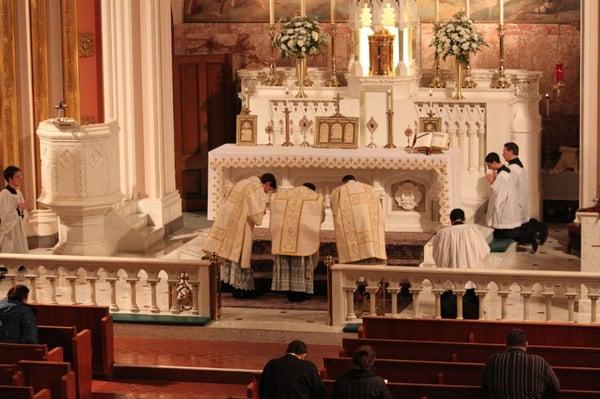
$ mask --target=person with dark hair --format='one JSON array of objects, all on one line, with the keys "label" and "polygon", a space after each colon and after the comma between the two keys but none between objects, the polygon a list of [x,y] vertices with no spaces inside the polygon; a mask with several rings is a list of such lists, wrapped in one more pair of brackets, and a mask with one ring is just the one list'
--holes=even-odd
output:
[{"label": "person with dark hair", "polygon": [[301,301],[314,292],[313,270],[317,267],[319,259],[320,237],[320,227],[325,218],[325,210],[324,197],[316,191],[316,186],[310,182],[303,185],[286,190],[281,190],[272,196],[270,203],[270,225],[271,246],[273,257],[273,266],[272,291],[287,291],[289,299],[293,301]]},{"label": "person with dark hair", "polygon": [[517,205],[517,209],[521,218],[521,223],[525,223],[529,220],[528,209],[528,193],[527,174],[521,161],[518,156],[519,154],[519,148],[517,144],[513,142],[508,142],[504,144],[502,155],[504,159],[508,164],[508,167],[513,175],[519,200]]},{"label": "person with dark hair", "polygon": [[37,344],[38,340],[37,327],[35,319],[34,310],[26,304],[29,292],[29,289],[24,285],[15,285],[7,292],[7,298],[0,301],[0,342],[9,343],[16,343]]},{"label": "person with dark hair", "polygon": [[482,387],[485,398],[494,399],[536,399],[547,398],[559,392],[560,386],[558,379],[547,361],[539,356],[526,353],[528,345],[526,332],[520,329],[513,329],[506,335],[506,352],[493,355],[486,363],[482,372]]},{"label": "person with dark hair", "polygon": [[336,246],[339,263],[383,264],[387,261],[385,236],[385,220],[382,206],[377,193],[373,187],[367,184],[359,182],[351,175],[346,175],[342,180],[343,184],[331,191],[330,200],[336,236]]},{"label": "person with dark hair", "polygon": [[21,170],[15,166],[9,166],[3,171],[3,176],[6,182],[5,188],[0,191],[0,252],[5,253],[29,253],[25,225],[26,213],[27,207],[23,195],[19,189],[23,178]]},{"label": "person with dark hair", "polygon": [[334,385],[332,399],[392,399],[392,396],[385,382],[382,378],[375,375],[370,370],[375,360],[375,353],[371,346],[359,346],[352,355],[353,368],[338,378]]},{"label": "person with dark hair", "polygon": [[306,359],[308,351],[305,343],[298,340],[293,340],[287,347],[286,354],[282,357],[270,360],[265,366],[261,375],[259,385],[259,399],[281,399],[285,398],[304,399],[325,399],[326,395],[325,387],[319,376],[316,366],[311,362]]},{"label": "person with dark hair", "polygon": [[518,208],[518,203],[519,199],[516,190],[516,186],[511,170],[502,164],[498,153],[490,153],[485,157],[485,161],[490,171],[486,176],[487,180],[490,185],[490,190],[486,220],[488,226],[494,228],[494,237],[499,238],[512,238],[515,229],[521,226],[521,217]]},{"label": "person with dark hair", "polygon": [[253,239],[253,228],[262,224],[268,201],[267,193],[277,188],[276,178],[270,173],[266,173],[258,177],[250,177],[235,183],[233,187],[220,205],[217,216],[202,249],[209,256],[214,253],[223,260],[221,267],[221,280],[234,288],[238,296],[243,296],[254,289],[253,273],[250,267]]}]

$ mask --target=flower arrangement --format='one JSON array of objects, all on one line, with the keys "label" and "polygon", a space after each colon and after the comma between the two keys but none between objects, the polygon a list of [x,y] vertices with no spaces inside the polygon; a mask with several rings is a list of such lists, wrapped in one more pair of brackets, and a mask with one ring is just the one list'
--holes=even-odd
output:
[{"label": "flower arrangement", "polygon": [[307,16],[295,16],[290,19],[282,20],[282,29],[273,37],[272,46],[280,50],[282,57],[305,57],[309,55],[315,55],[320,52],[320,48],[326,41],[326,35],[322,32],[322,28],[314,18]]},{"label": "flower arrangement", "polygon": [[434,38],[431,44],[435,49],[436,53],[440,55],[445,61],[447,57],[454,57],[463,64],[468,64],[470,56],[481,50],[482,47],[487,45],[481,34],[475,27],[473,21],[466,16],[465,12],[462,11],[455,14],[450,20],[443,24],[434,24]]}]

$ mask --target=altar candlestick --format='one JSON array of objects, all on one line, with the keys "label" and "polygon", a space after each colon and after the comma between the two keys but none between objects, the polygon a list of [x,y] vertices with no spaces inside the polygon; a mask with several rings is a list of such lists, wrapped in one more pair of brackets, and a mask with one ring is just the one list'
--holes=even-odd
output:
[{"label": "altar candlestick", "polygon": [[499,7],[500,19],[499,21],[500,25],[504,25],[504,0],[499,0]]},{"label": "altar candlestick", "polygon": [[331,24],[335,24],[336,20],[335,19],[335,14],[336,0],[331,0],[330,4],[331,12]]},{"label": "altar candlestick", "polygon": [[470,18],[470,0],[465,0],[465,13],[467,18]]},{"label": "altar candlestick", "polygon": [[431,112],[432,106],[432,96],[433,94],[432,89],[429,89],[429,107]]},{"label": "altar candlestick", "polygon": [[275,0],[269,0],[269,21],[270,25],[273,25],[275,22],[275,10],[274,12],[275,4]]},{"label": "altar candlestick", "polygon": [[436,0],[435,3],[435,22],[436,24],[439,23],[439,0]]},{"label": "altar candlestick", "polygon": [[549,118],[550,114],[550,97],[548,93],[546,93],[545,96],[545,108],[546,118]]},{"label": "altar candlestick", "polygon": [[300,5],[300,11],[302,17],[306,16],[306,13],[305,0],[301,0]]},{"label": "altar candlestick", "polygon": [[247,87],[244,90],[244,100],[245,104],[244,105],[247,110],[249,110],[249,91]]}]

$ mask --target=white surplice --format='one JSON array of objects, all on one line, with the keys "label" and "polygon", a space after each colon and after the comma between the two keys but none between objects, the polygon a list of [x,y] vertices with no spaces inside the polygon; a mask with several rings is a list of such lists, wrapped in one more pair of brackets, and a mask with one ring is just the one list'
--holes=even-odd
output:
[{"label": "white surplice", "polygon": [[516,190],[518,194],[519,199],[518,204],[518,210],[521,217],[521,223],[525,223],[529,221],[528,204],[528,183],[527,174],[523,167],[516,163],[512,163],[510,161],[508,167],[515,178],[517,186]]},{"label": "white surplice", "polygon": [[0,191],[0,252],[5,253],[28,253],[28,248],[26,231],[25,226],[25,216],[24,211],[18,212],[18,204],[24,202],[24,197],[20,191],[16,189],[16,194],[10,192],[8,189],[5,188]]},{"label": "white surplice", "polygon": [[517,189],[517,178],[507,167],[503,166],[498,172],[494,181],[490,187],[489,199],[486,220],[487,225],[496,229],[510,229],[520,227],[522,223],[522,218],[519,205],[520,198]]},{"label": "white surplice", "polygon": [[465,224],[458,224],[443,228],[437,232],[433,239],[433,256],[437,267],[474,269],[483,267],[484,258],[490,253],[490,248],[477,226]]}]

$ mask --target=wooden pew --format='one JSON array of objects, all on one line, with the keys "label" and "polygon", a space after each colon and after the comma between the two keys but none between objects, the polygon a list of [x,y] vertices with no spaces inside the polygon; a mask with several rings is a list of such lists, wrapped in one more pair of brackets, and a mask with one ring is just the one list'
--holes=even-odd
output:
[{"label": "wooden pew", "polygon": [[[484,363],[495,353],[505,352],[505,344],[427,341],[407,340],[365,339],[343,338],[343,348],[339,356],[346,357],[351,357],[356,348],[363,345],[370,345],[374,350],[378,359],[417,360],[440,361],[451,361]],[[528,353],[540,355],[553,366],[588,367],[594,368],[600,366],[600,348],[549,346],[528,346]]]},{"label": "wooden pew", "polygon": [[23,372],[24,386],[31,386],[35,392],[45,389],[50,390],[52,399],[76,399],[76,379],[75,374],[71,369],[70,364],[65,362],[24,361],[19,361],[18,366]]},{"label": "wooden pew", "polygon": [[33,388],[29,386],[25,387],[10,386],[0,385],[0,398],[21,399],[51,399],[51,392],[47,389],[43,389],[34,394]]},{"label": "wooden pew", "polygon": [[[377,359],[372,368],[373,373],[391,382],[433,384],[462,385],[472,385],[480,381],[484,363],[441,362],[406,360],[395,360]],[[563,389],[578,389],[594,391],[600,391],[600,368],[562,367],[552,367],[557,376]],[[324,378],[335,379],[353,367],[351,358],[324,358]]]},{"label": "wooden pew", "polygon": [[[482,399],[482,393],[479,386],[448,385],[438,384],[391,383],[387,385],[393,397],[397,399]],[[592,391],[580,391],[566,390],[560,392],[556,399],[597,399],[600,392]],[[334,380],[324,380],[328,394],[328,398],[332,396]]]},{"label": "wooden pew", "polygon": [[579,325],[571,323],[502,321],[430,319],[404,319],[392,318],[364,317],[358,337],[365,338],[413,340],[491,343],[505,343],[505,336],[513,328],[520,328],[526,331],[530,345],[589,347],[600,347],[600,326],[594,325]]},{"label": "wooden pew", "polygon": [[42,325],[63,326],[68,327],[75,326],[79,332],[87,329],[91,330],[92,350],[92,370],[94,376],[100,376],[106,378],[111,378],[113,373],[114,352],[113,324],[108,307],[98,306],[66,305],[48,305],[34,304],[33,307],[37,310],[36,319],[38,325]]},{"label": "wooden pew", "polygon": [[44,343],[51,347],[62,347],[64,350],[64,360],[71,363],[73,370],[76,374],[78,399],[87,399],[91,398],[92,375],[92,357],[91,334],[89,330],[84,330],[78,333],[76,327],[44,326],[38,326],[38,331],[39,341]]},{"label": "wooden pew", "polygon": [[13,364],[0,364],[0,385],[23,386],[23,376],[21,371],[17,369],[17,367]]},{"label": "wooden pew", "polygon": [[14,364],[21,360],[31,360],[48,361],[63,362],[63,348],[53,346],[49,352],[47,344],[22,344],[0,343],[0,363],[10,364]]}]

